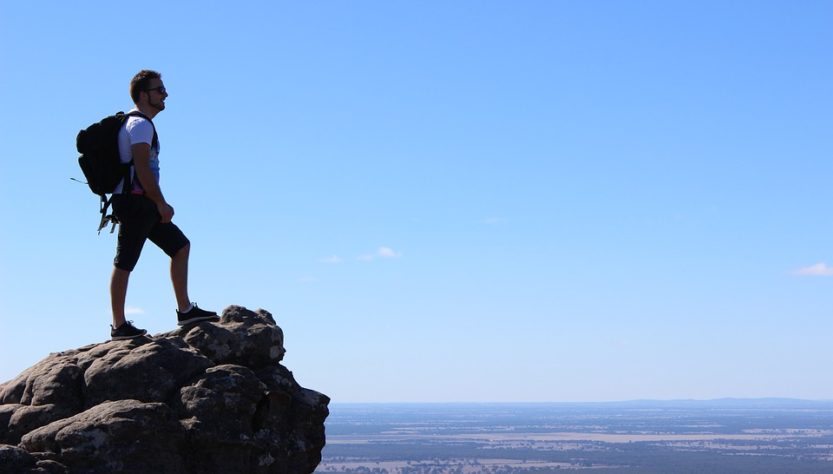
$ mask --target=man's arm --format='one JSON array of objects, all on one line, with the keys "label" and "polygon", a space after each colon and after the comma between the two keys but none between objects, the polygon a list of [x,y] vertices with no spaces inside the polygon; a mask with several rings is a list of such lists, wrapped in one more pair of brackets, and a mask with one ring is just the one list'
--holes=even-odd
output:
[{"label": "man's arm", "polygon": [[131,146],[132,153],[135,172],[145,192],[145,195],[155,203],[160,214],[162,223],[170,222],[174,214],[174,210],[165,200],[158,183],[150,167],[150,145],[146,143],[138,143]]}]

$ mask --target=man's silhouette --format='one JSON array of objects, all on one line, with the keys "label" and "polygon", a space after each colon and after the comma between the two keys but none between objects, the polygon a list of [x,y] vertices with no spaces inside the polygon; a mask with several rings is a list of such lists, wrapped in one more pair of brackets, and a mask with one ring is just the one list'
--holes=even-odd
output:
[{"label": "man's silhouette", "polygon": [[135,106],[119,133],[118,137],[120,156],[123,163],[132,163],[130,177],[122,180],[113,193],[113,212],[120,224],[117,247],[110,287],[113,323],[111,327],[111,338],[115,340],[128,339],[145,335],[148,331],[134,327],[131,322],[125,320],[125,304],[129,277],[137,262],[146,240],[150,240],[171,257],[170,275],[176,299],[178,324],[184,325],[200,321],[218,319],[217,313],[199,309],[190,299],[188,293],[188,266],[190,241],[172,221],[174,209],[164,198],[159,183],[159,141],[152,120],[157,114],[165,109],[165,101],[168,95],[159,73],[151,70],[142,70],[133,77],[130,84],[130,93]]}]

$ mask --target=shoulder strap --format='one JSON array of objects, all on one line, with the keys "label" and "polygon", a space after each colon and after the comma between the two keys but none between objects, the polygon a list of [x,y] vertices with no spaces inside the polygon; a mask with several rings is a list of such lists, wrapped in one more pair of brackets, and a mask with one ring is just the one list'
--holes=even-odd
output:
[{"label": "shoulder strap", "polygon": [[152,147],[158,147],[158,137],[157,132],[155,128],[155,125],[151,119],[141,112],[136,110],[134,110],[126,114],[126,116],[133,116],[142,118],[150,122],[152,126],[153,130]]},{"label": "shoulder strap", "polygon": [[[142,118],[150,122],[153,129],[152,147],[158,148],[158,136],[155,127],[155,125],[151,119],[141,112],[136,110],[134,110],[124,115],[128,117],[133,116]],[[133,177],[132,168],[134,168],[132,159],[126,170],[125,181],[124,181],[122,193],[125,194],[129,193],[133,188]],[[139,187],[143,189],[141,182],[140,182],[136,176],[136,182]]]}]

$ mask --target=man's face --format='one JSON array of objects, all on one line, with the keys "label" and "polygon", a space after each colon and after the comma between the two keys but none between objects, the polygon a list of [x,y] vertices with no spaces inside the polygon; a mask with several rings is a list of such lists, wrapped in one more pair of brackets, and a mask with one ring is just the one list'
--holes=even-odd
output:
[{"label": "man's face", "polygon": [[148,104],[160,111],[165,110],[165,100],[168,96],[167,92],[161,79],[153,79],[145,90],[148,95]]}]

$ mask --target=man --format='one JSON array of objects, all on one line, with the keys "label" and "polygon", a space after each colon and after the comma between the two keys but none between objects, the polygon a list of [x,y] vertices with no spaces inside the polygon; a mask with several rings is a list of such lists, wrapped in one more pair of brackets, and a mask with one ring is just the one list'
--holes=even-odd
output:
[{"label": "man", "polygon": [[113,194],[113,212],[120,224],[116,253],[110,287],[113,323],[111,327],[111,340],[129,339],[146,335],[147,331],[136,327],[125,319],[125,303],[129,277],[137,262],[144,244],[148,239],[171,257],[170,274],[178,308],[177,317],[180,326],[202,321],[219,319],[216,313],[199,309],[188,297],[188,265],[190,242],[178,227],[171,222],[174,215],[174,208],[164,198],[159,183],[159,141],[152,120],[157,114],[165,109],[165,101],[168,95],[160,74],[154,71],[142,70],[133,77],[130,84],[130,93],[135,106],[119,133],[118,139],[121,162],[133,164],[130,173],[116,188]]}]

